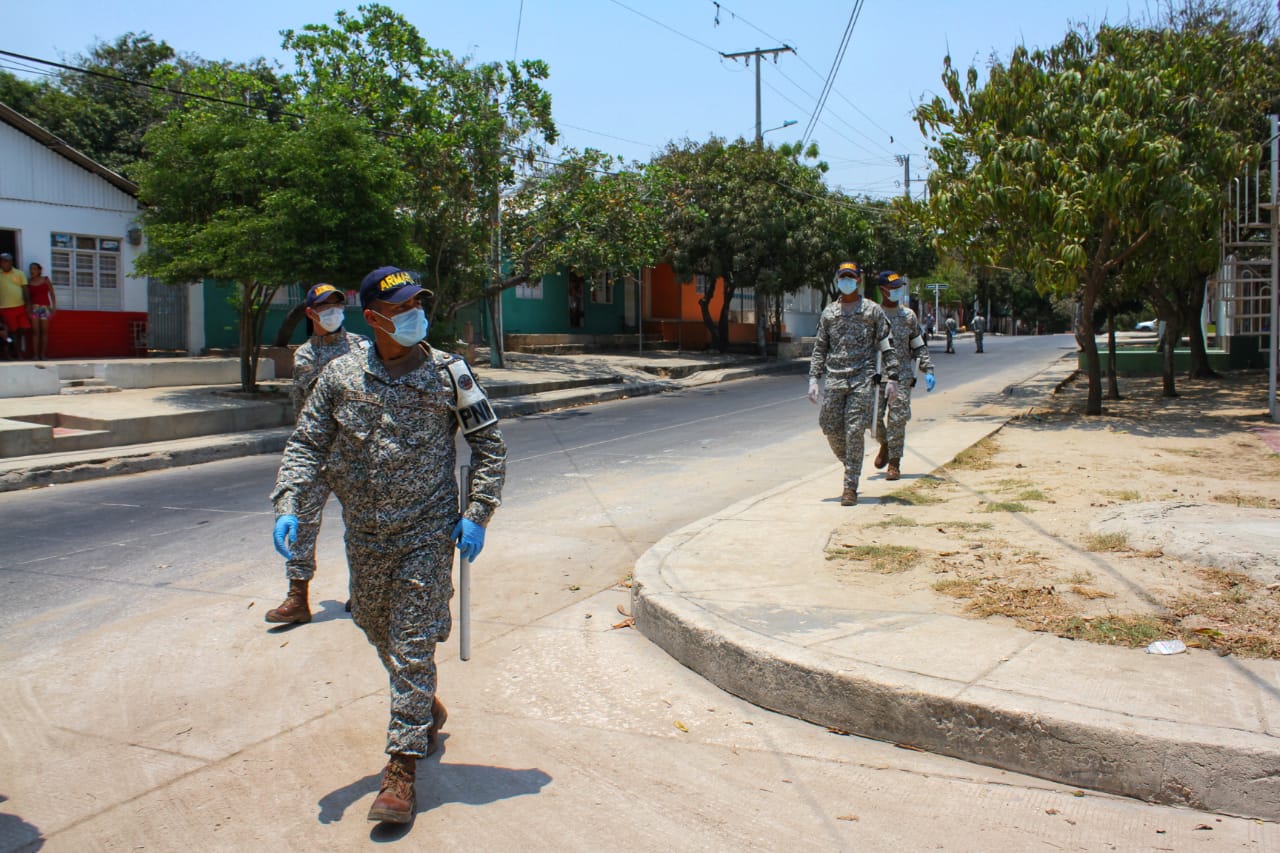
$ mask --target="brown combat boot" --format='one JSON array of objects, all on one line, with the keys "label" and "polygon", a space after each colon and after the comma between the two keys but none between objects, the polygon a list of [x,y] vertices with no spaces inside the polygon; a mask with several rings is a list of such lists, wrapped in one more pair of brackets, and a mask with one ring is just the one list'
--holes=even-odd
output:
[{"label": "brown combat boot", "polygon": [[900,458],[889,459],[886,476],[886,480],[895,481],[900,479]]},{"label": "brown combat boot", "polygon": [[846,487],[843,492],[841,500],[841,506],[853,506],[857,504],[857,500],[858,498],[856,489]]},{"label": "brown combat boot", "polygon": [[427,756],[433,755],[439,744],[438,735],[447,719],[448,713],[446,708],[437,697],[433,697],[432,710],[433,723],[428,727],[428,741]]},{"label": "brown combat boot", "polygon": [[309,581],[304,580],[290,579],[288,596],[280,606],[267,612],[264,618],[267,623],[307,623],[311,621],[311,614],[308,603],[308,591]]},{"label": "brown combat boot", "polygon": [[384,772],[380,790],[372,805],[368,815],[368,820],[399,824],[407,824],[412,822],[416,806],[416,795],[414,787],[417,757],[400,754],[392,754]]},{"label": "brown combat boot", "polygon": [[887,444],[882,442],[879,446],[879,450],[874,460],[874,466],[876,469],[880,469],[884,468],[888,460],[888,449]]}]

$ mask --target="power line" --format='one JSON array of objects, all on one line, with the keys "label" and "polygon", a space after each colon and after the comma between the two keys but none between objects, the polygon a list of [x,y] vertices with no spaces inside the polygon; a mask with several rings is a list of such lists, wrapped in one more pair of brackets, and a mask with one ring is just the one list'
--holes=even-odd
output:
[{"label": "power line", "polygon": [[664,23],[663,22],[617,0],[609,0],[614,4],[667,30],[689,41],[713,52],[719,54],[720,51],[706,43],[684,33]]},{"label": "power line", "polygon": [[[92,69],[82,68],[3,50],[0,50],[0,55],[87,75],[133,86],[141,87],[173,95],[191,98],[234,107],[241,110],[268,111],[274,108],[270,106],[256,106],[201,94],[193,93],[110,74]],[[306,118],[299,114],[281,111],[277,115],[300,119]]]},{"label": "power line", "polygon": [[722,11],[728,12],[731,16],[775,42],[789,44],[787,40],[777,38],[749,21],[742,16],[716,0],[708,0],[712,5],[716,7],[717,12],[715,20],[716,25],[719,25],[719,12]]},{"label": "power line", "polygon": [[851,11],[850,17],[843,34],[841,43],[825,82],[816,107],[809,121],[802,139],[802,144],[807,144],[832,88],[847,49],[854,28],[863,6],[863,0],[857,0]]},{"label": "power line", "polygon": [[575,125],[561,121],[556,121],[557,125],[570,128],[599,136],[633,144],[644,146],[651,149],[661,147],[652,143],[640,141],[624,137],[614,135]]},{"label": "power line", "polygon": [[[832,117],[866,140],[871,144],[880,148],[886,155],[891,157],[894,153],[886,147],[879,141],[839,114],[829,108],[824,110],[824,114]],[[778,68],[778,74],[810,98],[816,101],[816,97],[782,70]]]},{"label": "power line", "polygon": [[519,43],[523,16],[524,0],[520,0],[515,38],[515,42],[513,50],[513,61],[518,61],[519,51]]}]

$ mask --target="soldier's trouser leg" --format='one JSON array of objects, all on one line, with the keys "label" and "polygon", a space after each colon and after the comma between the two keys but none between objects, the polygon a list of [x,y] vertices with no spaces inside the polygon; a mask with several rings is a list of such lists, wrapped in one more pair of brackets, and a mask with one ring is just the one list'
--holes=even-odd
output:
[{"label": "soldier's trouser leg", "polygon": [[871,388],[860,390],[826,390],[819,416],[820,427],[827,437],[833,453],[845,464],[844,486],[857,491],[864,456],[865,431],[871,422]]},{"label": "soldier's trouser leg", "polygon": [[896,401],[886,404],[885,429],[883,441],[887,443],[889,449],[888,454],[889,459],[901,459],[905,448],[906,426],[911,417],[910,399],[912,390],[907,382],[902,382]]},{"label": "soldier's trouser leg", "polygon": [[296,540],[290,547],[292,557],[286,561],[286,577],[291,580],[311,580],[315,572],[315,546],[320,528],[322,512],[330,493],[328,482],[321,477],[301,494],[297,513],[298,527]]},{"label": "soldier's trouser leg", "polygon": [[386,752],[425,757],[428,753],[428,733],[433,720],[431,708],[436,689],[437,673],[434,658],[436,644],[448,638],[451,628],[449,602],[453,592],[451,573],[454,547],[448,529],[383,540],[348,535],[347,548],[351,577],[352,617],[378,652],[390,678],[390,715]]}]

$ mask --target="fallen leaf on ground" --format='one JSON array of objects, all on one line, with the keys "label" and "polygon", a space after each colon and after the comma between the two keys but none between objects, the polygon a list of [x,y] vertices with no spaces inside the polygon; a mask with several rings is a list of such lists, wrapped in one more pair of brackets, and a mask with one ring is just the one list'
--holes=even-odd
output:
[{"label": "fallen leaf on ground", "polygon": [[617,629],[634,627],[634,618],[629,617],[621,621],[612,625],[610,630],[615,630]]},{"label": "fallen leaf on ground", "polygon": [[1207,830],[1212,831],[1213,827],[1207,824],[1199,824],[1192,829],[1197,830]]},{"label": "fallen leaf on ground", "polygon": [[625,617],[629,617],[632,615],[626,611],[622,604],[618,604],[616,608],[618,613]]},{"label": "fallen leaf on ground", "polygon": [[827,727],[827,732],[843,736],[850,736],[853,734],[850,732],[836,727],[832,727]]},{"label": "fallen leaf on ground", "polygon": [[1049,808],[1045,810],[1046,814],[1050,815],[1054,815],[1061,814],[1059,810],[1055,808]]},{"label": "fallen leaf on ground", "polygon": [[256,602],[251,601],[248,605],[246,609],[252,608]]},{"label": "fallen leaf on ground", "polygon": [[908,744],[902,743],[895,743],[894,745],[898,748],[912,751],[923,752],[928,751],[920,747]]},{"label": "fallen leaf on ground", "polygon": [[677,720],[672,723],[678,730],[687,733],[689,730],[681,721]]},{"label": "fallen leaf on ground", "polygon": [[852,814],[845,815],[837,816],[837,820],[850,821],[859,821],[859,816]]}]

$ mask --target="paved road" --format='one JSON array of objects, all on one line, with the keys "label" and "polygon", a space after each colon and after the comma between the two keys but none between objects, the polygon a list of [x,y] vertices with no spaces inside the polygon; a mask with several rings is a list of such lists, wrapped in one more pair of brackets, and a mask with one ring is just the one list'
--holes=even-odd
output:
[{"label": "paved road", "polygon": [[[424,765],[413,843],[452,849],[923,849],[1169,849],[1258,848],[1254,824],[1062,789],[1053,784],[836,734],[752,707],[709,686],[629,629],[612,630],[629,598],[621,582],[635,557],[665,532],[749,494],[831,464],[799,377],[747,381],[521,420],[507,425],[513,460],[507,500],[476,569],[474,660],[461,664],[452,643],[442,650],[441,691],[452,710],[443,754]],[[386,709],[385,678],[368,646],[341,612],[340,524],[329,524],[321,541],[320,619],[293,631],[267,631],[259,619],[283,589],[265,502],[276,460],[258,458],[0,496],[9,548],[0,564],[0,671],[12,691],[0,714],[0,852],[42,835],[48,849],[352,849],[387,839],[363,820],[377,781]],[[938,393],[917,399],[917,429],[945,428],[947,414],[1030,373],[1067,342],[1061,339],[994,341],[984,356],[950,356]]]}]

